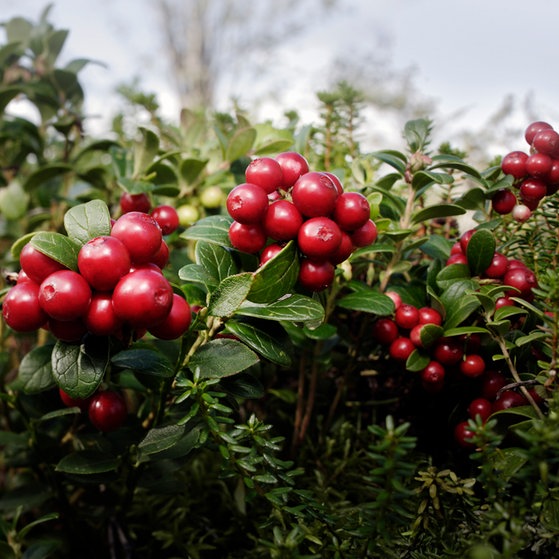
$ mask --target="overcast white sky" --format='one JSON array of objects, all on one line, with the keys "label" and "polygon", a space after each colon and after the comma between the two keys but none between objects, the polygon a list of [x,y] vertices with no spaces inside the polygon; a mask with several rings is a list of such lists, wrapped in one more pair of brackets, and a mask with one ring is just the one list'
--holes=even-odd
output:
[{"label": "overcast white sky", "polygon": [[[504,97],[510,94],[521,101],[529,92],[533,95],[540,119],[552,121],[559,118],[559,75],[557,71],[559,4],[557,0],[395,0],[339,0],[344,8],[326,27],[308,22],[308,32],[286,45],[274,60],[276,76],[281,74],[286,102],[302,111],[313,109],[316,90],[324,89],[326,73],[320,74],[331,59],[342,53],[366,51],[372,37],[386,37],[385,52],[395,70],[415,67],[415,84],[422,94],[435,100],[443,113],[449,114],[457,110],[467,108],[466,118],[470,123],[479,122],[498,108]],[[102,60],[108,68],[89,66],[81,75],[88,101],[88,111],[106,117],[116,98],[113,93],[115,85],[141,75],[145,90],[157,92],[166,116],[176,118],[178,107],[163,68],[158,50],[158,32],[153,12],[146,8],[149,0],[54,0],[50,18],[55,26],[70,29],[70,36],[63,54],[64,61],[83,57]],[[40,0],[0,0],[0,21],[16,15],[35,20],[47,3]],[[251,91],[249,86],[242,86],[240,92]],[[232,93],[239,94],[239,87]]]}]

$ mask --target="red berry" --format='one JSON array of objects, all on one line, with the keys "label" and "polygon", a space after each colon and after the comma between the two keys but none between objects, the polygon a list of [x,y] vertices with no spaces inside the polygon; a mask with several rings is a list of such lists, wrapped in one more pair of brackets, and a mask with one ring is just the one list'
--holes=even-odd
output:
[{"label": "red berry", "polygon": [[303,218],[300,212],[294,204],[287,200],[280,199],[270,204],[263,219],[263,225],[266,235],[271,238],[278,241],[286,241],[296,238],[300,227],[303,223]]},{"label": "red berry", "polygon": [[329,216],[334,211],[338,194],[336,187],[330,178],[323,173],[317,172],[308,172],[301,176],[294,185],[292,191],[292,201],[303,216],[310,217]]},{"label": "red berry", "polygon": [[541,121],[532,122],[525,130],[525,139],[527,143],[531,146],[537,133],[543,130],[548,129],[552,129],[552,126],[546,122]]},{"label": "red berry", "polygon": [[507,270],[508,266],[508,258],[501,253],[495,252],[491,262],[487,269],[484,272],[484,276],[493,279],[498,279],[502,278],[505,274]]},{"label": "red berry", "polygon": [[126,192],[121,195],[120,200],[120,204],[121,214],[123,214],[135,211],[144,213],[148,213],[151,208],[151,202],[149,197],[147,193],[143,193],[133,194]]},{"label": "red berry", "polygon": [[284,152],[279,154],[275,158],[281,167],[283,178],[283,185],[286,189],[290,189],[300,177],[309,171],[308,161],[300,154],[296,152]]},{"label": "red berry", "polygon": [[30,280],[22,283],[18,283],[10,288],[4,298],[2,305],[2,313],[7,325],[17,332],[29,332],[34,331],[43,326],[49,317],[42,308],[39,302],[39,286]]},{"label": "red berry", "polygon": [[433,353],[434,358],[442,364],[445,365],[455,365],[463,358],[463,349],[462,344],[457,338],[443,338],[437,342],[434,348]]},{"label": "red berry", "polygon": [[19,260],[22,271],[34,282],[38,285],[53,272],[61,270],[68,269],[67,267],[47,256],[34,247],[31,243],[27,243],[21,250]]},{"label": "red berry", "polygon": [[271,259],[280,252],[284,248],[278,244],[270,244],[263,249],[260,258],[259,262],[260,266],[264,265],[267,261]]},{"label": "red berry", "polygon": [[343,231],[353,231],[364,225],[370,218],[370,205],[366,197],[360,193],[356,192],[344,192],[337,197],[333,214],[333,218]]},{"label": "red berry", "polygon": [[426,306],[418,309],[419,315],[419,324],[429,324],[442,325],[442,315],[435,309],[431,307]]},{"label": "red berry", "polygon": [[411,340],[416,347],[423,347],[423,344],[421,340],[421,332],[425,324],[418,323],[418,324],[413,327],[409,332],[409,336]]},{"label": "red berry", "polygon": [[175,293],[173,296],[173,301],[171,309],[165,319],[161,322],[151,327],[149,331],[152,335],[160,339],[171,340],[180,338],[187,331],[190,326],[192,317],[190,306],[185,298]]},{"label": "red berry", "polygon": [[515,302],[509,297],[505,296],[501,297],[500,297],[495,300],[495,308],[496,310],[502,307],[507,306],[515,306]]},{"label": "red berry", "polygon": [[351,232],[350,237],[353,244],[357,247],[365,247],[370,245],[376,241],[377,235],[377,229],[376,225],[373,220],[369,219],[364,225],[355,230]]},{"label": "red berry", "polygon": [[88,331],[95,335],[101,336],[112,335],[117,335],[122,327],[122,322],[115,314],[112,302],[112,293],[107,293],[97,292],[92,295],[91,301],[84,319],[85,325]]},{"label": "red berry", "polygon": [[395,312],[395,321],[397,325],[401,328],[410,330],[419,323],[419,310],[414,305],[408,304],[402,304]]},{"label": "red berry", "polygon": [[114,431],[121,427],[127,416],[127,407],[123,396],[117,391],[108,390],[94,394],[91,398],[88,408],[88,412],[89,418],[94,427],[104,432],[109,432]]},{"label": "red berry", "polygon": [[161,229],[153,217],[145,213],[133,211],[124,214],[116,220],[111,231],[111,235],[119,239],[127,248],[132,262],[138,264],[149,262],[160,248],[162,240],[162,234]]},{"label": "red berry", "polygon": [[78,273],[71,270],[60,270],[49,275],[41,284],[39,290],[39,302],[43,310],[51,317],[57,320],[66,321],[73,320],[84,316],[87,311],[91,297],[91,289],[87,281]]},{"label": "red berry", "polygon": [[278,161],[269,157],[260,157],[252,161],[247,167],[245,171],[245,178],[247,183],[255,184],[264,189],[267,194],[272,193],[283,186],[284,180],[282,169]]},{"label": "red berry", "polygon": [[301,261],[298,279],[300,285],[305,288],[311,291],[320,291],[330,286],[334,280],[335,274],[335,267],[329,261],[316,261],[306,258]]},{"label": "red berry", "polygon": [[429,391],[434,392],[439,391],[442,387],[446,372],[444,366],[435,360],[431,360],[428,364],[421,372],[421,379],[423,387]]},{"label": "red berry", "polygon": [[451,266],[449,265],[455,264],[468,265],[468,261],[466,255],[462,253],[454,253],[456,254],[451,254],[444,264],[447,266]]},{"label": "red berry", "polygon": [[477,398],[471,401],[467,409],[469,417],[474,420],[478,415],[481,419],[484,423],[490,416],[492,412],[492,403],[485,398]]},{"label": "red berry", "polygon": [[350,236],[345,232],[341,231],[342,238],[339,246],[333,254],[329,258],[330,262],[335,265],[345,261],[350,257],[354,250],[354,246]]},{"label": "red berry", "polygon": [[173,301],[173,290],[168,281],[160,271],[140,268],[127,274],[120,279],[113,292],[112,299],[114,311],[117,318],[136,328],[142,327],[149,328],[164,320],[170,311]]},{"label": "red berry", "polygon": [[467,247],[471,238],[475,232],[474,228],[469,230],[467,230],[463,233],[462,234],[459,239],[460,245],[462,249],[463,254],[466,255],[467,253]]},{"label": "red berry", "polygon": [[394,359],[400,361],[404,361],[408,359],[408,358],[415,349],[415,345],[413,343],[410,338],[403,336],[399,336],[390,344],[389,349],[389,355]]},{"label": "red berry", "polygon": [[258,185],[247,183],[243,183],[233,188],[227,197],[226,204],[227,210],[229,214],[235,221],[245,224],[256,224],[261,222],[268,208],[268,197],[266,191]]},{"label": "red berry", "polygon": [[168,245],[165,240],[162,240],[159,250],[151,257],[150,263],[154,264],[160,269],[162,269],[168,264],[170,255],[170,250]]},{"label": "red berry", "polygon": [[344,190],[343,185],[339,177],[333,173],[326,171],[322,171],[323,174],[330,178],[336,187],[338,194],[342,194]]},{"label": "red berry", "polygon": [[517,179],[523,178],[527,174],[526,167],[526,161],[529,155],[521,151],[513,151],[504,156],[501,163],[501,168],[504,173],[512,176]]},{"label": "red berry", "polygon": [[527,268],[509,268],[503,278],[503,284],[515,288],[514,290],[510,290],[506,292],[507,295],[518,296],[527,300],[529,300],[533,297],[532,289],[537,286],[537,281],[534,272]]},{"label": "red berry", "polygon": [[532,144],[533,148],[540,153],[555,156],[559,153],[559,134],[551,128],[543,129],[536,133],[533,139]]},{"label": "red berry", "polygon": [[252,253],[256,253],[263,249],[266,243],[267,238],[263,228],[260,224],[243,224],[235,221],[229,226],[228,236],[233,247],[243,252]]},{"label": "red berry", "polygon": [[70,320],[58,320],[53,318],[49,318],[46,328],[50,331],[51,334],[59,340],[69,343],[73,343],[81,341],[83,337],[87,332],[87,328],[82,317]]},{"label": "red berry", "polygon": [[468,377],[473,378],[477,377],[483,374],[485,370],[485,361],[480,355],[476,354],[464,355],[464,359],[460,363],[459,367],[462,374]]},{"label": "red berry", "polygon": [[398,326],[396,324],[391,318],[381,317],[374,322],[372,328],[372,336],[377,342],[383,345],[388,345],[398,338],[399,334]]},{"label": "red berry", "polygon": [[391,290],[389,290],[385,292],[386,297],[387,296],[393,301],[395,309],[396,310],[401,306],[402,302],[401,296],[398,292]]},{"label": "red berry", "polygon": [[552,164],[552,160],[550,156],[542,153],[532,153],[526,161],[526,170],[529,175],[535,178],[545,178],[549,173],[551,169]]},{"label": "red berry", "polygon": [[62,388],[59,388],[59,395],[61,400],[65,406],[70,407],[78,407],[81,411],[85,411],[89,408],[90,398],[73,398],[66,393]]},{"label": "red berry", "polygon": [[159,225],[163,235],[168,235],[174,232],[179,226],[179,216],[177,210],[173,206],[167,205],[159,205],[151,211],[151,215]]},{"label": "red berry", "polygon": [[466,449],[471,449],[475,448],[475,444],[471,440],[474,435],[473,431],[469,425],[468,421],[462,421],[455,426],[454,433],[454,437],[457,443],[462,447]]},{"label": "red berry", "polygon": [[78,254],[78,267],[81,274],[94,289],[102,291],[107,291],[112,290],[121,277],[129,271],[131,265],[131,261],[128,250],[122,241],[115,237],[111,236],[99,236],[89,241],[83,245]]},{"label": "red berry", "polygon": [[496,399],[493,404],[492,411],[495,412],[504,410],[528,404],[527,403],[526,398],[519,393],[513,390],[503,390]]},{"label": "red berry", "polygon": [[503,215],[511,213],[517,202],[515,194],[509,189],[501,189],[496,192],[492,197],[491,202],[493,210],[498,214]]},{"label": "red berry", "polygon": [[498,393],[508,382],[506,377],[501,372],[495,371],[486,371],[481,378],[482,382],[481,389],[481,393],[482,397],[490,401],[494,401]]},{"label": "red berry", "polygon": [[340,229],[336,223],[327,217],[313,217],[304,222],[299,229],[297,237],[298,246],[300,250],[305,256],[322,260],[327,259],[336,252],[342,241],[342,234]]},{"label": "red berry", "polygon": [[521,199],[524,203],[533,201],[538,202],[542,200],[547,195],[547,184],[542,179],[534,178],[528,178],[521,182],[519,189],[519,192]]}]

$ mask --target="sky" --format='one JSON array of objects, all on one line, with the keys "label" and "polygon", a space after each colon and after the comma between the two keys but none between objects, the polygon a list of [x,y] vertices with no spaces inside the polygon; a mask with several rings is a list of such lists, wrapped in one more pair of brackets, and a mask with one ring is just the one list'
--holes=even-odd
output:
[{"label": "sky", "polygon": [[[559,89],[557,25],[559,18],[559,2],[555,0],[360,0],[338,0],[340,9],[334,17],[324,19],[310,11],[304,32],[285,42],[274,57],[273,86],[282,92],[272,104],[265,104],[260,108],[268,114],[296,107],[304,118],[312,119],[317,108],[316,92],[328,86],[330,62],[342,56],[366,57],[372,48],[395,71],[412,71],[415,88],[424,96],[434,101],[441,115],[457,115],[470,126],[480,126],[497,110],[508,95],[520,103],[529,96],[539,120],[559,120]],[[164,66],[154,11],[149,9],[148,0],[53,0],[49,19],[57,27],[70,29],[70,34],[62,56],[63,61],[84,57],[104,62],[106,66],[90,65],[80,75],[87,97],[87,112],[92,115],[91,126],[99,130],[106,126],[110,111],[117,107],[116,85],[141,76],[141,84],[145,91],[157,93],[165,118],[177,119],[179,106]],[[0,0],[0,21],[19,15],[35,21],[47,3],[40,0]],[[222,103],[234,95],[248,102],[267,86],[263,83],[237,81],[226,84]]]}]

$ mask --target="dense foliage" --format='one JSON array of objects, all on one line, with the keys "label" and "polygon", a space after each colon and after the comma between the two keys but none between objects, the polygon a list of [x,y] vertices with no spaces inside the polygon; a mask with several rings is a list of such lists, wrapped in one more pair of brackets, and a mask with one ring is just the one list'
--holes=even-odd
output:
[{"label": "dense foliage", "polygon": [[[130,116],[119,115],[108,138],[90,138],[86,132],[79,74],[89,61],[57,62],[68,32],[52,27],[47,10],[36,24],[17,17],[5,23],[6,43],[0,47],[0,212],[3,314],[0,359],[0,556],[8,558],[71,557],[152,558],[469,557],[473,559],[557,556],[559,525],[559,433],[556,379],[559,296],[556,181],[545,173],[546,192],[535,201],[521,184],[542,167],[505,172],[498,161],[479,171],[457,149],[430,146],[433,123],[426,119],[411,120],[403,131],[406,150],[362,151],[357,137],[361,97],[348,83],[318,97],[324,118],[314,126],[301,126],[294,112],[285,128],[250,121],[246,114],[200,114],[184,109],[177,124],[162,121],[153,97],[127,92],[131,108],[150,115],[149,123],[131,129]],[[348,191],[365,197],[375,232],[366,244],[352,244],[349,257],[332,265],[333,277],[319,285],[301,281],[300,271],[307,259],[299,238],[284,240],[268,262],[232,246],[229,192],[246,181],[250,162],[287,153],[303,156],[311,173],[332,173]],[[180,223],[159,233],[159,243],[170,249],[158,272],[144,270],[169,302],[171,294],[189,305],[181,323],[165,330],[146,316],[160,311],[141,298],[142,282],[120,296],[119,327],[101,335],[75,311],[82,296],[51,305],[43,300],[59,287],[57,270],[41,282],[38,309],[21,272],[27,251],[65,273],[72,298],[82,287],[87,268],[79,259],[83,247],[98,237],[129,240],[128,232],[117,234],[115,224],[132,209],[130,194],[143,201],[145,220],[158,208],[174,207]],[[13,100],[26,100],[35,117],[12,116]],[[501,207],[505,190],[530,213]],[[145,253],[149,236],[127,248]],[[541,154],[549,147],[541,140],[527,149]],[[291,200],[290,189],[283,185],[282,198]]]}]

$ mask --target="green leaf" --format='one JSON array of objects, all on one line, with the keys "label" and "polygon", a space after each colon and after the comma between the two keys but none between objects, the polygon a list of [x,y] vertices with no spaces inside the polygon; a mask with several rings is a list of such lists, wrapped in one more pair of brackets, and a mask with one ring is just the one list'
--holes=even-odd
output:
[{"label": "green leaf", "polygon": [[423,149],[427,145],[431,131],[431,121],[421,118],[419,119],[411,120],[405,123],[404,128],[404,137],[408,145],[411,152],[415,152]]},{"label": "green leaf", "polygon": [[486,229],[479,229],[473,233],[468,243],[466,253],[469,267],[474,274],[479,275],[483,273],[488,268],[492,261],[496,247],[495,239],[492,233]]},{"label": "green leaf", "polygon": [[255,155],[261,156],[269,154],[276,154],[288,150],[293,144],[293,136],[291,131],[286,129],[279,130],[275,128],[268,122],[255,124],[254,127],[257,132],[253,150]]},{"label": "green leaf", "polygon": [[95,450],[81,450],[64,456],[57,464],[55,470],[63,473],[79,475],[88,475],[104,473],[116,470],[118,465],[118,460],[113,455]]},{"label": "green leaf", "polygon": [[68,344],[58,340],[53,349],[51,359],[53,375],[56,382],[70,397],[85,399],[95,392],[102,380],[109,364],[109,342],[107,337],[89,337],[81,344]]},{"label": "green leaf", "polygon": [[410,355],[406,361],[406,369],[411,372],[418,372],[423,370],[429,363],[431,359],[429,355],[420,351],[416,349]]},{"label": "green leaf", "polygon": [[17,387],[26,393],[32,394],[41,392],[51,388],[55,385],[54,379],[52,373],[51,356],[53,348],[52,343],[47,345],[39,346],[34,348],[24,356],[20,364],[17,380]]},{"label": "green leaf", "polygon": [[71,165],[59,163],[56,164],[44,165],[34,172],[29,175],[23,184],[23,188],[27,191],[30,191],[47,182],[54,178],[72,171],[73,169]]},{"label": "green leaf", "polygon": [[218,283],[228,277],[237,273],[237,266],[234,261],[231,251],[224,247],[213,243],[203,242],[199,241],[196,245],[195,252],[196,263],[204,268],[210,276],[214,278]]},{"label": "green leaf", "polygon": [[112,357],[111,362],[118,367],[125,369],[129,369],[146,374],[167,378],[174,376],[174,368],[172,364],[165,355],[155,350],[147,348],[134,348],[121,351]]},{"label": "green leaf", "polygon": [[201,219],[196,223],[185,230],[180,236],[186,239],[201,241],[205,241],[209,243],[215,243],[227,247],[231,246],[228,233],[231,224],[233,220],[228,216],[220,215],[212,215]]},{"label": "green leaf", "polygon": [[515,345],[519,347],[524,345],[531,344],[537,341],[546,339],[549,335],[547,333],[538,331],[534,331],[527,335],[519,337],[515,339]]},{"label": "green leaf", "polygon": [[397,170],[401,174],[399,175],[404,175],[406,170],[406,157],[401,153],[396,151],[390,150],[385,150],[381,151],[378,151],[371,153],[371,156],[391,166]]},{"label": "green leaf", "polygon": [[182,160],[179,167],[179,171],[180,175],[185,182],[190,185],[196,181],[206,166],[209,160],[204,160],[189,158],[185,158],[187,159]]},{"label": "green leaf", "polygon": [[249,368],[259,362],[258,355],[241,342],[232,339],[224,338],[220,338],[212,340],[199,348],[191,358],[188,364],[191,370],[198,370],[202,378],[220,378],[234,375]]},{"label": "green leaf", "polygon": [[235,336],[263,357],[281,366],[289,366],[291,363],[291,357],[280,343],[277,342],[275,338],[266,332],[250,324],[233,321],[228,321],[224,331]]},{"label": "green leaf", "polygon": [[168,425],[162,427],[154,428],[149,430],[144,438],[138,445],[139,450],[146,455],[156,454],[168,449],[175,445],[180,440],[184,434],[186,429],[185,426],[173,425]]},{"label": "green leaf", "polygon": [[451,304],[444,304],[446,310],[445,325],[445,329],[449,330],[456,327],[466,320],[471,314],[479,308],[480,303],[476,296],[465,294],[462,289],[462,297],[457,300],[453,300]]},{"label": "green leaf", "polygon": [[470,279],[470,272],[469,267],[464,264],[452,264],[442,268],[436,277],[436,283],[439,288],[443,290],[449,289],[450,287],[458,282],[465,286],[465,281],[468,281],[468,285],[473,286]]},{"label": "green leaf", "polygon": [[96,237],[110,235],[111,229],[111,218],[109,210],[106,204],[101,200],[92,200],[88,202],[71,208],[64,214],[64,225],[69,238],[83,245],[90,240]]},{"label": "green leaf", "polygon": [[209,292],[216,288],[219,282],[205,267],[199,264],[189,264],[179,269],[178,274],[179,278],[185,282],[198,284],[205,288],[206,291]]},{"label": "green leaf", "polygon": [[138,141],[135,146],[133,175],[135,178],[139,178],[151,163],[157,154],[159,149],[159,138],[155,132],[147,128],[140,126],[139,129],[142,135],[142,141]]},{"label": "green leaf", "polygon": [[324,309],[320,303],[309,297],[297,294],[293,294],[272,303],[266,304],[259,304],[247,301],[239,308],[236,314],[258,318],[277,321],[308,322],[322,322],[324,318]]},{"label": "green leaf", "polygon": [[337,306],[345,309],[366,312],[381,316],[387,316],[394,312],[394,304],[391,298],[383,294],[372,289],[364,289],[344,296],[337,301]]},{"label": "green leaf", "polygon": [[265,303],[272,302],[291,292],[297,280],[299,271],[299,260],[295,243],[289,242],[278,254],[268,261],[253,274],[253,284],[248,297],[250,301],[258,303]]},{"label": "green leaf", "polygon": [[420,210],[412,216],[412,223],[419,223],[436,218],[464,215],[467,211],[459,206],[452,204],[437,204],[439,205],[430,206]]},{"label": "green leaf", "polygon": [[229,140],[225,156],[225,159],[230,162],[234,161],[239,158],[248,154],[251,150],[257,135],[256,129],[249,127],[237,130]]},{"label": "green leaf", "polygon": [[420,330],[420,339],[423,347],[428,348],[432,346],[443,334],[443,328],[435,324],[425,324]]},{"label": "green leaf", "polygon": [[30,243],[34,248],[70,269],[76,271],[78,270],[77,259],[80,247],[78,243],[66,236],[60,233],[51,231],[40,231],[32,237]]},{"label": "green leaf", "polygon": [[222,317],[229,317],[242,305],[251,289],[253,282],[253,275],[248,272],[231,276],[224,278],[210,296],[210,300],[208,306],[208,313],[213,316]]},{"label": "green leaf", "polygon": [[450,328],[444,330],[444,336],[446,337],[461,336],[465,336],[473,334],[490,334],[489,330],[486,328],[474,326],[464,326],[460,327]]}]

